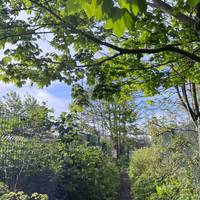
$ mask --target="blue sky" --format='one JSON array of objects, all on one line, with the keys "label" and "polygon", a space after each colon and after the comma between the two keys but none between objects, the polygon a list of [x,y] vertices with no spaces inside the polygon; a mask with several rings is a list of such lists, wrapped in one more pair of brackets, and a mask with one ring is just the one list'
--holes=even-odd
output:
[{"label": "blue sky", "polygon": [[[49,108],[53,108],[56,115],[57,116],[62,112],[67,110],[68,106],[71,101],[71,88],[65,84],[63,83],[58,82],[54,82],[48,87],[42,88],[44,89],[39,89],[36,85],[32,86],[28,85],[28,84],[23,86],[22,88],[19,88],[12,84],[6,84],[2,82],[0,82],[0,86],[1,90],[0,95],[0,99],[4,96],[9,92],[11,91],[15,91],[22,96],[28,93],[29,94],[33,96],[40,101],[40,102],[45,101],[49,107]],[[51,40],[51,36],[47,35],[43,35],[45,36],[40,40],[39,41],[40,46],[44,52],[44,53],[51,52],[56,52],[56,50],[49,44],[49,40]],[[0,58],[4,57],[3,56],[3,51],[0,51]],[[26,14],[22,14],[22,18],[26,17]],[[11,47],[8,43],[7,48]]]},{"label": "blue sky", "polygon": [[36,86],[31,86],[27,84],[21,88],[18,88],[12,84],[6,84],[2,82],[0,82],[0,89],[1,87],[0,98],[1,98],[6,95],[6,93],[10,92],[11,91],[15,91],[21,95],[22,96],[28,93],[29,94],[33,96],[41,102],[43,101],[47,102],[47,105],[51,108],[53,108],[56,115],[58,116],[61,112],[66,111],[68,106],[71,101],[71,91],[70,87],[65,84],[59,82],[55,82],[51,85],[48,87],[41,89],[40,89]]}]

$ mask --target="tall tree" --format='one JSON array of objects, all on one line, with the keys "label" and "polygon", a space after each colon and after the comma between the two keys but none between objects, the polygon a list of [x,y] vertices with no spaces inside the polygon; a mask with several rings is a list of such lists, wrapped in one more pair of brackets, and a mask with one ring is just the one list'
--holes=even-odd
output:
[{"label": "tall tree", "polygon": [[132,136],[138,134],[138,129],[136,124],[137,116],[137,111],[133,99],[121,101],[114,96],[112,97],[112,101],[104,100],[96,100],[92,99],[92,95],[90,89],[92,88],[84,90],[84,88],[80,86],[76,86],[76,91],[73,87],[72,93],[73,101],[70,107],[71,112],[76,113],[77,118],[79,122],[79,129],[88,134],[96,135],[100,138],[105,138],[109,137],[115,149],[117,154],[117,158],[119,158],[124,154],[128,154],[130,144],[129,144]]}]

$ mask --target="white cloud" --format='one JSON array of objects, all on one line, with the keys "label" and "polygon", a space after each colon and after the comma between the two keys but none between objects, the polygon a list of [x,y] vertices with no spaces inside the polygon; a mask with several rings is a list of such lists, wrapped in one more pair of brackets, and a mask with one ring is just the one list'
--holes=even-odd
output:
[{"label": "white cloud", "polygon": [[66,100],[55,96],[48,92],[44,90],[40,90],[36,91],[35,95],[32,96],[36,97],[39,101],[43,102],[41,101],[47,102],[47,104],[49,107],[54,109],[56,115],[57,115],[62,112],[65,111],[67,111],[67,107],[70,102],[70,100]]},{"label": "white cloud", "polygon": [[[61,83],[56,82],[51,85],[50,87],[42,89],[37,88],[37,86],[34,86],[26,85],[21,88],[18,88],[12,84],[7,84],[0,82],[0,89],[1,87],[0,98],[1,98],[6,95],[6,93],[10,92],[11,91],[15,91],[22,96],[23,96],[28,93],[29,94],[35,97],[40,102],[47,102],[48,107],[54,109],[56,115],[58,116],[61,112],[66,111],[67,111],[67,108],[71,100],[70,92],[70,88],[65,85]],[[57,92],[60,95],[56,95]],[[63,91],[64,89],[64,93]]]}]

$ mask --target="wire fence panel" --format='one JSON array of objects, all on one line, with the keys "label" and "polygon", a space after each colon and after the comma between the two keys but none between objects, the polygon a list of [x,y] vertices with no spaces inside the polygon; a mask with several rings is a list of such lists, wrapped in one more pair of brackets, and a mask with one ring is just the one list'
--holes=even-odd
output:
[{"label": "wire fence panel", "polygon": [[33,133],[41,127],[37,127],[37,123],[32,120],[20,115],[0,111],[0,181],[1,181],[8,185],[11,191],[18,191],[22,190],[28,193],[38,192],[43,193],[53,193],[55,189],[55,183],[48,177],[53,177],[55,171],[56,155],[59,151],[58,150],[58,142],[54,139],[46,137],[42,138],[37,134],[33,137]]}]

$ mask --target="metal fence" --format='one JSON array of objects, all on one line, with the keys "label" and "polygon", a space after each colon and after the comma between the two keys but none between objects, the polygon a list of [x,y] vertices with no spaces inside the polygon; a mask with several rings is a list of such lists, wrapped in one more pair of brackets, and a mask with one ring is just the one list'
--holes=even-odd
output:
[{"label": "metal fence", "polygon": [[[10,113],[6,112],[0,111],[0,180],[8,185],[11,191],[19,191],[23,190],[27,193],[31,193],[35,192],[48,194],[50,196],[54,196],[54,192],[56,191],[56,179],[49,178],[54,176],[54,172],[53,165],[57,165],[57,160],[59,152],[59,139],[55,137],[38,137],[37,133],[33,137],[33,133],[38,130],[42,130],[37,126],[41,126],[33,120],[23,115]],[[84,141],[87,141],[88,145],[99,145],[99,139],[97,136],[93,136],[86,134],[81,134]],[[41,165],[46,166],[43,170]]]},{"label": "metal fence", "polygon": [[[26,175],[31,174],[35,169],[33,169],[38,159],[44,158],[48,161],[49,160],[53,160],[50,156],[54,157],[54,151],[48,154],[47,146],[55,144],[55,140],[45,140],[38,137],[32,137],[32,132],[38,128],[36,122],[22,115],[10,113],[6,113],[0,110],[0,180],[8,185],[11,191],[24,190],[27,192],[35,192],[40,189],[40,183],[43,185],[47,185],[52,190],[51,186],[41,181],[45,181],[49,182],[48,176],[44,177],[40,176],[43,180],[38,181],[37,175],[31,176],[32,180],[27,180],[31,177]],[[41,166],[38,166],[38,170],[36,169],[39,172]],[[48,162],[44,164],[48,167]],[[53,146],[52,151],[55,149]],[[29,185],[28,187],[27,182]]]}]

